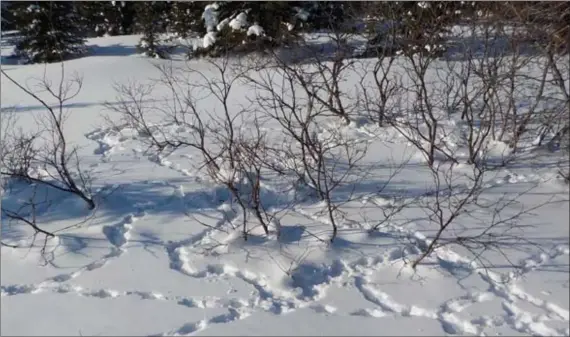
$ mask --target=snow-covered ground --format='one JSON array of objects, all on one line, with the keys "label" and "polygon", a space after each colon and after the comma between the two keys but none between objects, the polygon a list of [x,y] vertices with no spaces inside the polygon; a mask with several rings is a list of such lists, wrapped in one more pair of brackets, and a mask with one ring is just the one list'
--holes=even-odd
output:
[{"label": "snow-covered ground", "polygon": [[[371,168],[366,180],[336,193],[356,196],[342,208],[346,214],[336,240],[329,245],[314,238],[331,232],[328,220],[316,211],[318,204],[300,203],[282,218],[279,237],[253,232],[246,242],[228,223],[236,216],[225,190],[198,175],[192,153],[178,152],[160,160],[144,154],[143,137],[127,127],[111,130],[102,117],[117,117],[102,104],[117,102],[113,84],[159,76],[153,64],[171,62],[145,58],[135,53],[138,36],[91,38],[92,55],[65,62],[65,72],[82,74],[85,82],[79,95],[65,104],[71,113],[65,128],[67,139],[80,147],[80,159],[92,178],[98,207],[88,212],[83,203],[72,196],[53,192],[51,210],[40,216],[42,228],[56,233],[42,253],[43,237],[29,249],[29,228],[2,220],[2,242],[23,248],[1,247],[1,335],[443,335],[570,335],[569,270],[569,216],[568,187],[556,178],[556,169],[545,165],[522,165],[498,170],[488,182],[485,197],[491,199],[528,190],[513,207],[531,207],[551,199],[555,201],[522,218],[517,235],[525,239],[504,248],[505,256],[493,252],[485,256],[490,266],[484,269],[465,251],[452,245],[437,250],[414,270],[408,265],[435,233],[421,209],[410,206],[376,230],[370,230],[386,209],[425,194],[432,180],[422,157],[392,130],[363,125],[338,126],[334,120],[323,124],[323,129],[341,129],[371,144],[364,162]],[[33,118],[45,111],[36,102],[2,77],[1,88],[2,117],[12,110],[22,126],[34,125]],[[22,84],[45,73],[56,81],[61,65],[6,65],[9,47],[3,46],[3,70]],[[264,197],[275,206],[287,204],[289,196],[270,181],[265,183]],[[16,189],[3,195],[2,202],[6,208],[21,203]],[[235,106],[248,97],[248,88],[237,87],[232,95]],[[465,219],[461,225],[468,231],[486,225]],[[202,61],[190,61],[207,74],[211,69]],[[394,175],[394,168],[403,162],[408,163]],[[392,177],[381,193],[377,192]]]}]

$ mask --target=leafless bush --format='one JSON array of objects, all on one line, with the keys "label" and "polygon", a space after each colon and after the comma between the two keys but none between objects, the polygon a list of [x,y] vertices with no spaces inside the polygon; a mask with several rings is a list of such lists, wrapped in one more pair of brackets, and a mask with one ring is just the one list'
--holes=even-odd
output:
[{"label": "leafless bush", "polygon": [[[429,222],[436,226],[436,233],[422,250],[422,254],[411,264],[414,268],[438,247],[449,245],[458,245],[469,251],[484,266],[488,265],[483,259],[483,253],[490,250],[504,254],[503,249],[526,240],[519,227],[522,219],[533,211],[551,202],[552,198],[527,208],[519,202],[521,195],[529,193],[531,189],[518,193],[507,193],[495,199],[486,194],[492,187],[488,182],[498,164],[501,167],[518,159],[511,155],[516,152],[519,142],[543,112],[539,105],[545,98],[546,70],[542,71],[539,78],[532,78],[528,66],[537,60],[535,56],[524,54],[515,32],[509,32],[499,25],[478,22],[468,27],[472,37],[457,49],[460,62],[448,59],[440,62],[433,60],[439,91],[422,96],[428,98],[424,105],[436,107],[453,115],[460,112],[460,120],[450,123],[460,127],[458,135],[445,133],[441,136],[459,143],[445,153],[454,159],[449,163],[428,161],[433,183],[433,190],[420,202],[421,207],[428,215]],[[473,221],[483,226],[461,230],[460,224],[464,220]],[[460,168],[457,164],[463,161],[462,148],[467,151],[466,160],[469,169]],[[420,122],[437,126],[437,118],[421,118]],[[493,149],[495,142],[504,142],[506,146]],[[507,45],[497,45],[496,40],[507,40]],[[521,112],[521,102],[525,102],[528,108]],[[416,78],[428,74],[415,71]],[[429,141],[437,140],[429,136],[423,138]],[[411,128],[416,132],[422,128]],[[477,51],[472,47],[478,44]]]},{"label": "leafless bush", "polygon": [[[542,53],[533,53],[528,49],[515,26],[525,26],[521,21],[512,25],[486,18],[484,22],[476,19],[464,27],[471,33],[469,38],[457,35],[453,53],[441,58],[435,53],[402,53],[405,63],[404,95],[412,103],[410,107],[402,107],[402,117],[391,120],[391,125],[426,157],[433,184],[432,188],[421,200],[419,206],[427,215],[428,223],[436,226],[436,233],[422,248],[422,254],[411,264],[414,268],[438,247],[453,244],[468,249],[479,260],[485,250],[494,250],[502,253],[504,248],[516,242],[526,241],[519,227],[520,220],[532,211],[550,203],[552,198],[527,208],[519,204],[520,197],[530,191],[506,193],[500,198],[492,199],[485,194],[493,186],[488,182],[498,164],[502,166],[520,158],[513,157],[515,153],[528,151],[532,135],[536,136],[546,120],[563,115],[565,110],[556,97],[568,97],[564,79],[558,69],[563,63],[554,61],[553,49],[542,49]],[[479,229],[458,230],[463,219],[485,224]],[[493,149],[497,142],[506,146]],[[536,78],[531,75],[541,70]],[[468,166],[458,165],[464,161]],[[459,119],[453,119],[457,112]],[[424,21],[421,25],[432,24]]]},{"label": "leafless bush", "polygon": [[[374,66],[370,69],[368,63],[364,65],[359,83],[362,97],[362,106],[367,113],[367,117],[382,128],[387,118],[391,118],[390,113],[396,111],[395,107],[403,102],[397,99],[402,97],[402,76],[394,71],[395,62],[398,57],[398,46],[399,28],[396,22],[397,15],[391,6],[376,5],[371,3],[367,8],[370,16],[384,18],[380,23],[376,20],[370,20],[365,24],[366,29],[360,35],[367,41],[362,52],[356,51],[357,55],[372,57]],[[368,81],[368,76],[372,76],[372,81]]]},{"label": "leafless bush", "polygon": [[564,2],[504,2],[495,7],[495,18],[509,22],[517,22],[522,26],[527,39],[537,44],[542,48],[547,48],[558,54],[567,54],[569,45],[570,29],[567,23],[570,18],[570,6]]},{"label": "leafless bush", "polygon": [[[519,151],[521,145],[537,140],[537,145],[541,146],[546,138],[550,148],[566,134],[568,122],[570,97],[568,93],[568,27],[564,19],[570,17],[570,8],[566,3],[506,2],[492,6],[492,17],[484,23],[488,31],[493,31],[493,35],[484,36],[483,42],[492,41],[506,41],[500,51],[495,42],[494,55],[485,55],[484,59],[495,64],[494,71],[497,78],[497,88],[504,91],[501,96],[506,97],[506,102],[500,103],[500,124],[498,140],[507,141],[514,152]],[[531,75],[537,68],[542,75],[534,77]],[[497,62],[496,57],[502,60]],[[478,22],[478,26],[484,26]],[[499,102],[499,98],[494,99]]]},{"label": "leafless bush", "polygon": [[268,56],[272,59],[270,63],[279,68],[287,67],[294,79],[303,90],[313,101],[313,105],[318,108],[323,107],[322,115],[339,117],[346,125],[350,124],[352,118],[357,114],[358,106],[354,98],[353,88],[349,83],[349,78],[357,61],[353,57],[354,50],[353,39],[359,34],[343,28],[338,27],[321,33],[314,38],[307,37],[307,39],[297,42],[294,46],[278,51],[269,51]]},{"label": "leafless bush", "polygon": [[[561,146],[566,147],[570,146],[570,141],[567,140],[570,133],[570,60],[568,55],[562,56],[555,55],[552,49],[546,49],[545,53],[548,61],[548,70],[551,75],[549,84],[555,88],[555,91],[561,99],[557,99],[552,113],[547,116],[547,122],[543,123],[545,126],[544,131],[554,132],[553,136],[549,141],[548,146],[551,150]],[[541,142],[544,138],[544,133],[540,135]]]},{"label": "leafless bush", "polygon": [[543,133],[540,134],[538,146],[544,140],[547,132],[552,135],[547,144],[549,151],[556,152],[559,148],[563,154],[561,159],[558,165],[560,174],[568,185],[570,182],[570,164],[569,160],[570,156],[570,90],[569,86],[570,82],[570,60],[567,55],[561,58],[557,57],[550,51],[547,52],[550,68],[552,75],[552,85],[557,89],[556,91],[563,99],[558,101],[558,109],[552,109],[556,112],[547,116],[546,121],[542,123],[544,124]]},{"label": "leafless bush", "polygon": [[[323,103],[323,99],[318,97],[314,90],[319,86],[312,81],[320,82],[322,73],[315,78],[308,69],[311,65],[292,65],[276,56],[272,61],[272,67],[258,67],[248,74],[246,80],[255,93],[255,101],[262,116],[278,127],[279,133],[274,135],[278,139],[269,151],[272,155],[269,161],[264,162],[268,168],[281,174],[295,177],[299,186],[307,187],[324,204],[323,209],[333,230],[331,241],[336,237],[338,230],[338,218],[340,214],[340,205],[351,200],[352,192],[344,196],[342,200],[335,200],[334,193],[340,187],[354,185],[364,176],[358,165],[366,154],[368,147],[366,143],[352,139],[333,126],[328,128],[326,118],[337,103]],[[323,89],[321,95],[338,98],[338,88],[333,85]],[[324,62],[316,62],[315,67],[322,70]],[[344,122],[348,116],[343,113],[339,114]],[[342,67],[332,72],[342,71]]]},{"label": "leafless bush", "polygon": [[[526,239],[521,222],[525,217],[532,216],[533,212],[554,201],[554,196],[530,206],[525,206],[519,199],[532,191],[534,186],[517,193],[506,192],[495,199],[491,194],[487,194],[493,187],[488,185],[489,170],[477,165],[472,165],[469,171],[458,169],[454,164],[448,165],[441,163],[431,169],[434,184],[433,189],[423,198],[419,204],[426,214],[429,223],[435,225],[435,235],[429,239],[425,241],[425,245],[420,245],[421,253],[412,263],[413,269],[437,249],[446,246],[459,246],[470,252],[475,260],[479,261],[481,266],[486,267],[491,266],[485,259],[485,253],[492,251],[497,252],[506,258],[510,262],[505,250],[522,243],[534,245],[531,239]],[[460,224],[464,221],[468,221],[472,226],[464,226]]]},{"label": "leafless bush", "polygon": [[[40,104],[46,111],[35,119],[38,130],[34,131],[25,131],[15,127],[5,131],[2,158],[2,167],[1,174],[6,177],[22,179],[28,182],[43,184],[61,191],[72,193],[85,201],[89,209],[95,209],[95,204],[90,191],[90,179],[86,172],[81,168],[76,148],[69,144],[64,133],[64,127],[67,116],[65,104],[79,93],[82,87],[82,79],[77,75],[69,80],[65,79],[63,63],[61,69],[61,77],[59,83],[53,85],[45,76],[37,82],[41,91],[46,93],[56,101],[56,105],[52,106],[32,89],[19,83],[2,70],[2,75],[17,87]],[[12,125],[16,125],[14,120]]]},{"label": "leafless bush", "polygon": [[402,110],[399,118],[393,120],[391,124],[397,130],[412,144],[418,148],[425,157],[429,166],[433,166],[438,158],[456,163],[458,162],[446,141],[450,131],[446,128],[447,117],[442,108],[447,96],[448,87],[438,88],[442,81],[433,81],[432,74],[427,73],[434,58],[428,54],[413,54],[405,57],[407,64],[403,66],[408,77],[408,83],[404,85],[406,103],[412,102],[409,106],[398,107]]},{"label": "leafless bush", "polygon": [[[120,105],[108,105],[109,109],[119,112],[122,118],[122,123],[133,128],[148,141],[148,150],[158,159],[178,149],[189,148],[196,150],[200,154],[201,160],[198,165],[198,171],[204,170],[211,180],[226,187],[241,209],[244,238],[247,238],[249,217],[252,213],[266,233],[269,233],[269,223],[273,220],[273,216],[267,212],[261,199],[262,160],[265,149],[266,135],[260,123],[249,107],[237,107],[230,101],[234,86],[242,75],[230,67],[229,58],[219,59],[208,63],[214,71],[215,77],[190,67],[175,68],[170,65],[157,67],[160,71],[160,78],[155,80],[153,85],[131,84],[117,86]],[[153,88],[158,83],[169,90],[164,103],[157,104],[147,103],[154,93]],[[201,105],[206,97],[214,97],[214,105],[211,100],[206,107]]]},{"label": "leafless bush", "polygon": [[[153,155],[161,156],[180,148],[191,148],[199,152],[202,159],[199,169],[204,168],[211,180],[226,186],[241,209],[244,236],[247,231],[250,214],[268,234],[270,223],[276,221],[276,211],[268,211],[263,200],[262,182],[264,175],[278,174],[283,177],[294,177],[299,188],[307,188],[324,203],[324,208],[333,228],[333,240],[337,233],[337,218],[339,203],[334,199],[333,191],[356,180],[357,163],[366,153],[366,143],[359,144],[332,128],[323,127],[324,118],[331,115],[340,116],[345,123],[349,118],[340,101],[339,82],[345,68],[339,63],[327,69],[325,60],[314,65],[312,74],[302,65],[292,65],[277,59],[277,65],[253,68],[248,65],[230,67],[228,58],[209,62],[216,76],[188,68],[160,67],[161,77],[155,83],[168,88],[167,103],[153,104],[148,102],[154,87],[137,84],[118,86],[120,104],[107,106],[122,116],[122,124],[130,126],[144,136]],[[237,107],[229,101],[238,79],[255,86],[256,98],[248,107]],[[279,125],[280,147],[268,136],[268,128],[275,124]],[[202,107],[202,97],[215,97],[215,102]],[[289,161],[293,164],[288,168],[278,165],[278,161]],[[331,84],[327,76],[337,79]]]},{"label": "leafless bush", "polygon": [[[559,157],[559,173],[564,177],[569,168],[567,159],[570,129],[570,97],[569,80],[570,62],[568,54],[568,44],[569,30],[566,22],[570,14],[570,7],[565,3],[504,3],[500,14],[495,18],[517,28],[510,33],[509,37],[511,53],[520,59],[521,68],[508,70],[505,77],[509,78],[509,87],[514,88],[516,83],[517,90],[509,90],[514,93],[507,96],[514,102],[523,103],[519,109],[513,109],[503,128],[513,152],[523,150],[527,144],[540,148],[545,144],[547,150],[551,152],[551,157]],[[540,76],[532,77],[533,69],[540,69]],[[523,81],[526,87],[520,88]],[[509,104],[516,107],[516,103]],[[514,60],[515,56],[509,58]]]},{"label": "leafless bush", "polygon": [[12,223],[24,224],[32,228],[34,232],[33,235],[33,242],[40,233],[46,236],[42,250],[42,254],[45,252],[47,240],[55,236],[55,234],[40,228],[38,217],[39,208],[49,208],[51,205],[51,201],[48,197],[48,194],[44,194],[43,200],[39,200],[38,195],[38,187],[36,183],[31,186],[32,190],[30,197],[22,201],[21,205],[16,209],[12,210],[5,207],[2,208],[2,215],[9,220],[7,224]]},{"label": "leafless bush", "polygon": [[[16,177],[24,179],[33,166],[33,161],[40,153],[35,140],[40,138],[40,132],[31,130],[25,131],[17,125],[17,119],[15,113],[11,112],[6,112],[3,117],[1,141],[1,151],[2,165],[7,171],[14,172]],[[3,174],[2,178],[6,180],[15,175]]]}]

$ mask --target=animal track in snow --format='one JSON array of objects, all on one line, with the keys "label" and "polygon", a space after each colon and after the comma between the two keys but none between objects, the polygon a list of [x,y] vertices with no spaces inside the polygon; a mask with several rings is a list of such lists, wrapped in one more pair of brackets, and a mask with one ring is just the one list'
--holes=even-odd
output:
[{"label": "animal track in snow", "polygon": [[243,271],[229,265],[219,264],[208,264],[203,270],[198,270],[192,266],[189,258],[190,254],[184,246],[171,245],[167,248],[170,260],[170,267],[190,277],[197,278],[205,278],[214,279],[223,276],[228,276],[237,278],[253,286],[257,294],[255,298],[259,306],[276,313],[298,306],[298,304],[294,299],[287,296],[280,296],[276,294],[269,288],[265,279],[253,273],[247,271]]},{"label": "animal track in snow", "polygon": [[557,330],[545,325],[546,317],[543,315],[534,315],[522,310],[512,303],[504,302],[502,304],[506,314],[505,322],[518,331],[525,334],[537,336],[561,336],[567,333],[563,330]]},{"label": "animal track in snow", "polygon": [[214,324],[223,324],[233,322],[233,321],[245,319],[251,315],[251,312],[248,307],[241,302],[238,302],[238,305],[233,306],[231,305],[227,307],[229,313],[217,315],[209,319],[205,319],[194,322],[187,323],[176,329],[167,332],[154,335],[152,336],[174,336],[189,335],[207,328],[207,326]]},{"label": "animal track in snow", "polygon": [[532,271],[548,262],[553,260],[560,256],[565,255],[570,255],[570,248],[566,245],[559,245],[551,250],[549,254],[543,252],[539,254],[533,256],[522,261],[521,268],[522,272],[517,275],[519,277],[531,271]]},{"label": "animal track in snow", "polygon": [[179,328],[165,333],[154,335],[152,336],[179,336],[190,335],[196,332],[206,329],[209,325],[230,323],[231,322],[244,319],[250,316],[249,310],[245,310],[242,308],[236,308],[230,307],[228,309],[228,313],[215,316],[209,319],[205,319],[195,322],[187,323]]},{"label": "animal track in snow", "polygon": [[[129,240],[135,222],[146,215],[148,211],[157,206],[153,204],[150,204],[145,207],[137,207],[137,211],[127,215],[120,221],[113,225],[103,226],[102,231],[109,242],[112,246],[110,252],[106,254],[97,260],[90,263],[72,272],[57,275],[49,278],[38,284],[36,288],[40,289],[69,281],[76,278],[84,272],[90,272],[104,267],[108,262],[121,256],[126,250],[126,246]],[[100,193],[117,189],[120,185],[114,185],[110,188],[103,188],[98,191]],[[171,202],[169,198],[165,203]]]},{"label": "animal track in snow", "polygon": [[[567,335],[566,330],[562,331],[551,328],[541,321],[541,317],[568,322],[570,317],[569,311],[553,303],[538,298],[526,292],[514,282],[522,275],[559,256],[569,254],[568,246],[562,245],[552,250],[550,254],[540,254],[524,260],[521,266],[522,273],[508,277],[479,267],[476,263],[444,247],[435,251],[433,255],[448,266],[443,268],[451,268],[455,267],[469,270],[478,275],[484,281],[489,284],[489,290],[468,294],[458,298],[452,299],[442,304],[438,310],[427,310],[413,306],[404,306],[392,300],[388,294],[379,291],[367,282],[366,275],[371,270],[378,270],[385,262],[386,257],[370,257],[362,258],[351,264],[351,274],[355,274],[355,285],[365,299],[377,305],[381,309],[360,309],[350,314],[371,317],[381,317],[389,315],[414,316],[420,316],[439,320],[447,333],[454,334],[468,333],[473,334],[479,334],[491,323],[495,326],[505,322],[520,332],[538,335]],[[497,298],[502,299],[503,305],[507,313],[505,317],[486,318],[482,317],[466,321],[459,318],[455,315],[473,304],[491,300]],[[514,306],[517,301],[525,301],[545,311],[544,315],[534,315]],[[402,232],[408,232],[407,236],[413,238],[419,248],[429,246],[430,240],[420,233],[409,231],[401,228]],[[540,324],[536,323],[539,319]]]},{"label": "animal track in snow", "polygon": [[373,317],[382,317],[388,315],[394,315],[406,317],[422,317],[440,320],[443,329],[446,333],[453,334],[461,334],[465,333],[474,334],[480,334],[482,330],[471,323],[471,322],[459,319],[453,312],[446,310],[441,310],[438,312],[412,305],[411,306],[403,305],[395,301],[387,294],[376,289],[368,283],[364,277],[358,276],[355,280],[356,287],[362,294],[365,299],[377,305],[382,310],[377,310],[363,309],[352,314]]},{"label": "animal track in snow", "polygon": [[198,331],[204,330],[208,324],[206,320],[201,320],[197,322],[184,324],[183,326],[175,330],[172,330],[168,332],[162,334],[152,335],[150,336],[183,336],[190,335]]},{"label": "animal track in snow", "polygon": [[104,129],[100,128],[86,134],[85,137],[97,143],[99,147],[92,152],[97,155],[102,155],[105,159],[114,152],[115,148],[120,147],[124,143],[131,139],[137,139],[137,131],[125,125],[122,125],[117,127]]},{"label": "animal track in snow", "polygon": [[315,312],[327,314],[332,314],[336,312],[337,310],[337,308],[333,306],[329,305],[317,304],[311,306],[311,310],[312,308]]},{"label": "animal track in snow", "polygon": [[[130,232],[133,228],[133,224],[138,218],[131,214],[124,218],[121,222],[111,226],[104,226],[103,231],[109,242],[118,249],[122,250],[124,245],[127,243],[130,237]],[[141,216],[145,214],[141,214]]]},{"label": "animal track in snow", "polygon": [[[495,296],[503,299],[503,308],[513,308],[514,303],[518,300],[521,300],[531,304],[545,311],[547,316],[552,317],[556,317],[568,323],[570,316],[568,310],[562,308],[557,305],[538,298],[526,292],[519,286],[515,284],[516,278],[503,276],[491,271],[480,268],[473,262],[468,260],[449,250],[443,249],[438,252],[439,259],[445,259],[447,263],[459,265],[464,268],[468,268],[479,275],[483,280],[489,284],[489,292]],[[512,317],[519,317],[514,320],[517,320],[522,317],[525,319],[533,314],[521,310],[506,310],[507,314],[506,321],[515,322]]]},{"label": "animal track in snow", "polygon": [[2,296],[14,296],[47,292],[63,294],[73,294],[83,297],[89,297],[103,299],[108,298],[135,297],[144,300],[151,300],[171,302],[189,308],[209,309],[222,308],[228,308],[231,314],[236,311],[243,312],[247,311],[250,305],[247,300],[240,298],[233,298],[225,299],[214,297],[190,297],[166,295],[159,292],[137,291],[138,290],[128,291],[123,291],[112,289],[90,289],[84,288],[78,285],[60,284],[40,287],[37,285],[15,285],[1,286],[1,292]]}]

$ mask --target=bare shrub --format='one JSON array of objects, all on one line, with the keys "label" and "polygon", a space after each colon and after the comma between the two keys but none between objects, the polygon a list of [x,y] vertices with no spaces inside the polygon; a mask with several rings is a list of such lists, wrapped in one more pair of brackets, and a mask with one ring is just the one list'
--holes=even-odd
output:
[{"label": "bare shrub", "polygon": [[[107,106],[122,116],[122,124],[130,126],[145,136],[152,155],[163,156],[177,149],[190,148],[198,151],[202,159],[199,169],[204,169],[211,179],[227,188],[240,208],[244,235],[246,235],[250,214],[269,233],[270,224],[276,221],[277,210],[269,211],[262,199],[264,176],[277,174],[301,188],[308,188],[321,202],[333,229],[332,240],[336,235],[339,203],[334,199],[333,191],[356,181],[357,164],[366,154],[366,144],[357,142],[331,128],[323,128],[324,118],[331,115],[338,116],[345,122],[349,119],[339,102],[338,84],[325,85],[327,75],[339,79],[344,69],[338,64],[331,69],[324,67],[325,60],[312,68],[317,70],[309,74],[302,65],[292,65],[274,58],[271,66],[252,67],[248,65],[231,66],[228,58],[208,62],[216,76],[187,67],[183,69],[160,67],[161,77],[151,86],[132,84],[117,87],[120,104]],[[249,83],[254,88],[255,98],[249,106],[237,107],[229,101],[233,88],[239,83]],[[146,103],[157,83],[168,89],[167,103],[156,105]],[[267,134],[272,125],[279,125],[279,132],[270,135],[278,138],[280,143],[276,144]],[[214,97],[215,103],[202,107],[202,97]],[[277,164],[290,161],[290,168]],[[292,208],[291,203],[280,208]],[[289,94],[295,96],[290,101]]]},{"label": "bare shrub", "polygon": [[[309,65],[291,64],[275,55],[271,60],[271,66],[255,67],[247,76],[247,82],[255,93],[254,99],[262,116],[278,127],[279,133],[273,135],[278,138],[269,150],[272,161],[265,161],[269,169],[295,178],[298,185],[309,189],[310,193],[323,203],[323,210],[333,230],[331,241],[336,237],[338,230],[338,219],[341,214],[340,209],[341,205],[351,200],[352,193],[345,194],[339,201],[334,195],[338,187],[355,186],[365,174],[358,165],[366,154],[368,147],[367,143],[352,139],[335,126],[327,127],[326,117],[331,116],[331,110],[338,106],[331,102],[338,98],[338,88],[334,85],[322,88],[318,95],[315,91],[322,79],[325,61],[313,63]],[[340,116],[343,122],[349,117],[338,109],[332,116]],[[309,71],[313,65],[319,69],[316,76]],[[339,77],[343,68],[331,71]],[[323,104],[323,96],[333,97]]]},{"label": "bare shrub", "polygon": [[46,193],[41,201],[38,196],[38,186],[35,184],[31,186],[32,191],[29,197],[25,200],[23,200],[21,205],[16,209],[12,210],[5,207],[2,208],[2,215],[8,219],[8,223],[13,223],[24,224],[33,229],[32,239],[32,246],[38,234],[42,234],[45,235],[44,244],[42,248],[42,254],[45,253],[46,245],[49,238],[55,237],[54,233],[45,230],[41,228],[38,219],[38,214],[39,208],[49,208],[51,205],[51,201]]},{"label": "bare shrub", "polygon": [[[91,190],[91,179],[87,172],[83,169],[77,152],[78,148],[67,140],[65,130],[67,116],[66,103],[78,95],[82,87],[82,80],[78,75],[66,80],[63,63],[61,69],[61,77],[58,83],[52,84],[45,74],[43,78],[36,80],[39,90],[35,90],[16,81],[2,70],[2,75],[39,104],[44,110],[34,116],[33,123],[28,123],[25,130],[15,114],[9,112],[3,113],[2,121],[0,159],[0,171],[2,179],[2,196],[5,201],[12,197],[17,198],[16,203],[2,204],[2,216],[7,225],[13,224],[24,225],[32,229],[30,247],[34,246],[38,235],[44,235],[40,253],[46,264],[53,257],[47,249],[49,239],[55,237],[57,232],[67,229],[68,227],[53,231],[46,230],[41,220],[41,216],[54,210],[53,198],[55,190],[67,193],[80,198],[86,203],[89,210],[93,210],[96,205]],[[56,105],[49,105],[49,100],[40,97],[41,93],[47,93],[48,97],[55,100]],[[3,245],[19,248],[21,244],[15,245],[2,242]],[[26,195],[22,200],[20,194]]]},{"label": "bare shrub", "polygon": [[[153,85],[135,84],[117,85],[119,104],[106,106],[120,114],[123,124],[134,128],[147,142],[148,147],[147,151],[158,160],[178,149],[189,148],[198,151],[200,158],[197,169],[206,173],[211,180],[226,187],[241,210],[244,237],[247,238],[249,216],[253,214],[268,235],[269,225],[273,217],[265,211],[261,196],[262,166],[259,161],[264,152],[265,133],[249,107],[237,107],[230,101],[233,89],[241,75],[230,67],[229,58],[207,62],[213,70],[214,76],[192,68],[191,66],[175,68],[170,65],[158,67],[161,78],[153,80]],[[159,105],[146,103],[154,93],[155,86],[159,84],[168,91],[166,103]],[[208,102],[207,106],[202,106],[206,97],[213,97],[215,103]]]},{"label": "bare shrub", "polygon": [[[1,174],[8,177],[17,178],[30,182],[43,184],[62,191],[71,193],[84,200],[89,209],[95,209],[95,204],[90,191],[90,179],[86,172],[81,168],[76,148],[68,143],[64,131],[67,114],[65,104],[78,95],[82,87],[82,78],[77,75],[66,81],[63,63],[59,83],[53,85],[45,76],[37,82],[41,91],[46,93],[57,102],[55,106],[49,104],[30,88],[19,83],[2,70],[2,75],[17,87],[40,104],[45,110],[45,114],[41,114],[35,119],[38,131],[24,131],[18,128],[10,128],[5,136],[3,145],[2,168]],[[40,170],[42,174],[37,174]]]},{"label": "bare shrub", "polygon": [[[396,106],[402,103],[399,99],[402,95],[402,76],[394,71],[395,62],[399,56],[398,52],[400,28],[396,22],[397,13],[393,7],[370,3],[367,7],[369,15],[375,19],[365,20],[365,28],[360,35],[367,41],[362,50],[355,50],[355,56],[364,57],[372,57],[374,65],[371,70],[366,62],[362,70],[359,83],[362,105],[368,118],[379,126],[383,127],[387,119],[393,118],[390,114],[396,111]],[[372,81],[368,80],[367,76],[372,76]]]},{"label": "bare shrub", "polygon": [[[516,243],[529,242],[520,228],[521,219],[554,200],[554,196],[527,208],[519,202],[521,197],[531,191],[533,187],[518,193],[506,193],[496,198],[486,192],[495,187],[490,182],[497,168],[527,159],[532,140],[544,126],[544,121],[563,114],[561,101],[555,97],[564,97],[564,82],[555,70],[561,63],[554,61],[547,49],[529,50],[520,29],[525,23],[518,21],[504,23],[497,15],[480,20],[474,20],[463,26],[463,32],[453,38],[458,41],[451,52],[442,59],[431,53],[403,54],[407,62],[405,70],[410,83],[406,93],[413,103],[405,117],[396,120],[391,124],[426,157],[433,184],[418,205],[427,215],[427,222],[436,228],[435,236],[425,241],[421,255],[411,264],[414,268],[439,247],[456,244],[468,250],[484,265],[483,253],[492,250],[505,256],[504,249]],[[480,228],[460,229],[463,219],[483,224]],[[536,69],[540,69],[539,76],[533,78]]]}]

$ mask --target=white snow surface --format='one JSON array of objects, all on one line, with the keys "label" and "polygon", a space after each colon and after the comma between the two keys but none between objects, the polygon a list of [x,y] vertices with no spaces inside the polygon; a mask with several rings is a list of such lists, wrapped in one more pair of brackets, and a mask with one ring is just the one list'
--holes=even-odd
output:
[{"label": "white snow surface", "polygon": [[218,15],[217,11],[219,7],[218,4],[215,3],[206,5],[202,16],[206,28],[208,32],[214,31],[214,30],[218,24]]},{"label": "white snow surface", "polygon": [[216,32],[212,31],[211,31],[207,33],[206,34],[203,38],[203,48],[207,48],[215,44],[216,40]]},{"label": "white snow surface", "polygon": [[247,35],[247,36],[254,35],[259,36],[263,36],[264,34],[264,29],[260,26],[258,24],[254,24],[248,28]]},{"label": "white snow surface", "polygon": [[[178,335],[525,335],[548,336],[569,335],[569,219],[568,188],[554,178],[553,168],[521,165],[498,173],[489,183],[488,199],[534,187],[533,192],[520,198],[527,208],[549,198],[564,200],[535,210],[521,236],[537,244],[516,243],[504,252],[511,258],[512,266],[498,254],[488,256],[494,267],[482,270],[466,251],[452,246],[440,248],[413,271],[407,262],[428,245],[435,231],[425,220],[426,214],[416,209],[406,209],[400,217],[368,232],[384,211],[425,193],[430,176],[422,157],[392,130],[354,124],[342,126],[336,121],[323,122],[322,136],[337,132],[370,142],[369,163],[374,168],[366,180],[353,186],[358,197],[345,206],[346,215],[340,221],[338,238],[330,245],[314,238],[330,234],[329,220],[320,212],[319,203],[304,202],[271,225],[269,236],[253,227],[249,241],[242,240],[240,229],[231,229],[238,213],[222,187],[206,180],[195,165],[196,152],[176,152],[163,158],[145,155],[144,137],[128,126],[109,128],[102,116],[118,121],[118,115],[104,109],[103,103],[118,104],[113,84],[136,80],[143,81],[159,75],[153,64],[184,61],[151,60],[126,51],[135,49],[139,36],[89,38],[90,56],[64,62],[66,73],[78,72],[85,78],[81,93],[65,104],[70,113],[65,131],[70,143],[79,146],[79,157],[91,176],[97,209],[89,212],[83,203],[64,193],[51,192],[53,211],[39,215],[43,227],[58,234],[47,242],[48,264],[41,253],[43,238],[39,237],[30,250],[30,228],[2,221],[2,242],[23,248],[1,247],[1,335]],[[30,125],[45,110],[2,76],[1,83],[2,117],[14,110],[22,126]],[[47,65],[2,65],[3,71],[22,83],[44,74],[56,82],[61,70],[59,63]],[[290,197],[272,180],[263,183],[264,199],[275,207],[287,204]],[[389,193],[377,194],[377,190],[393,172],[385,163],[407,160],[407,164],[389,184]],[[249,104],[250,88],[236,85],[230,100],[235,107]],[[215,5],[208,5],[204,15],[209,31],[204,46],[214,41]],[[14,205],[21,201],[17,190],[2,190],[2,207]],[[215,77],[212,67],[202,61],[190,61],[194,68]],[[497,157],[505,155],[505,144],[494,143],[489,151]],[[460,226],[475,230],[481,223],[465,220]],[[159,103],[168,92],[163,90],[152,99]],[[165,132],[185,132],[177,128],[165,126]],[[207,100],[204,104],[213,112],[215,103]],[[293,159],[283,161],[285,166],[295,166]],[[247,34],[260,32],[252,25]],[[2,57],[10,51],[2,46]]]},{"label": "white snow surface", "polygon": [[229,22],[229,26],[233,29],[235,30],[239,30],[247,26],[247,14],[243,12],[242,12],[239,14]]},{"label": "white snow surface", "polygon": [[217,24],[216,29],[217,31],[221,31],[223,28],[227,26],[231,19],[229,18],[227,18],[221,21]]},{"label": "white snow surface", "polygon": [[297,8],[297,10],[296,17],[303,21],[307,21],[309,17],[310,14],[304,9],[300,8]]}]

